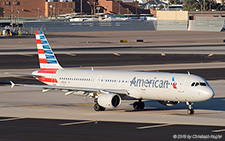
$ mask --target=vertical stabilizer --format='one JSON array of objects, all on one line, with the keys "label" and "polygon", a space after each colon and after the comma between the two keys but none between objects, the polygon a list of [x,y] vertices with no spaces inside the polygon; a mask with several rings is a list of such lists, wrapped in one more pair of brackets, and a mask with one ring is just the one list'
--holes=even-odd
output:
[{"label": "vertical stabilizer", "polygon": [[38,54],[40,67],[42,69],[60,69],[62,68],[59,64],[49,44],[43,32],[41,31],[35,31],[35,33],[37,45]]}]

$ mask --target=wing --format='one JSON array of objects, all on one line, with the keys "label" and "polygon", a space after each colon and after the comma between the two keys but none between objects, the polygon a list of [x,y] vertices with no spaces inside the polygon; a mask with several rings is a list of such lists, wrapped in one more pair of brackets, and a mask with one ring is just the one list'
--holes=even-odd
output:
[{"label": "wing", "polygon": [[86,95],[91,93],[96,94],[113,93],[120,95],[126,95],[130,94],[126,91],[128,90],[118,89],[106,89],[90,88],[76,87],[72,87],[56,86],[42,85],[38,85],[22,84],[16,84],[11,81],[10,81],[12,89],[15,86],[33,87],[41,88],[43,89],[42,92],[46,92],[50,90],[61,90],[66,92],[65,95],[75,94],[73,93],[78,92],[82,92]]}]

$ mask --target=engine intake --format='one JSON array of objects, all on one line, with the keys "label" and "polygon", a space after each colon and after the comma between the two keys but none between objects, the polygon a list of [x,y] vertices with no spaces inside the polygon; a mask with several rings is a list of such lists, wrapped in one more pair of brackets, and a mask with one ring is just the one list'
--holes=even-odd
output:
[{"label": "engine intake", "polygon": [[97,100],[98,104],[103,107],[108,108],[117,108],[121,103],[121,97],[119,95],[111,93],[107,94],[103,94],[99,95],[98,99]]}]

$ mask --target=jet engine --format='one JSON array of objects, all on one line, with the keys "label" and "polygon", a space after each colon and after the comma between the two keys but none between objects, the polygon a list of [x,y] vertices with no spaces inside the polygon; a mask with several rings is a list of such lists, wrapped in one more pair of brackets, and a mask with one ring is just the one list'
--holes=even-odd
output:
[{"label": "jet engine", "polygon": [[107,93],[109,94],[103,94],[99,95],[98,100],[97,98],[97,103],[101,106],[107,108],[117,108],[121,103],[121,97],[119,95],[111,93]]},{"label": "jet engine", "polygon": [[177,101],[158,101],[159,103],[164,105],[167,106],[174,106],[180,102]]}]

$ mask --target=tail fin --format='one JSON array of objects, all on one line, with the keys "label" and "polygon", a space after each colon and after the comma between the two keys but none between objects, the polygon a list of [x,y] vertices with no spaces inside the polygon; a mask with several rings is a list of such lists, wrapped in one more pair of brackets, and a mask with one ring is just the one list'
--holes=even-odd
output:
[{"label": "tail fin", "polygon": [[37,45],[38,53],[40,68],[43,69],[60,69],[62,68],[58,62],[48,42],[43,32],[41,31],[35,31]]}]

